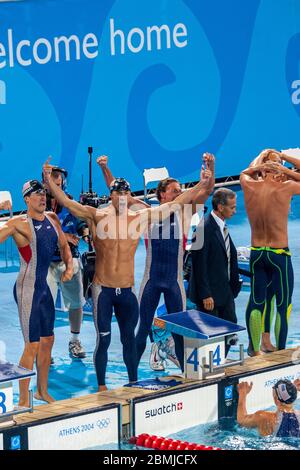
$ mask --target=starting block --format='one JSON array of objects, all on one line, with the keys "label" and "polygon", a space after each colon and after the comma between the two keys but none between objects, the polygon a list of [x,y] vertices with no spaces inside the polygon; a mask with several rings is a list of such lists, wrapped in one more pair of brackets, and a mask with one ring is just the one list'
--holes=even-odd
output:
[{"label": "starting block", "polygon": [[246,329],[244,327],[197,310],[190,310],[177,313],[164,315],[154,319],[154,325],[171,333],[179,334],[184,337],[184,361],[185,377],[189,379],[198,380],[205,379],[207,375],[224,373],[225,367],[232,367],[233,365],[242,364],[244,359],[243,345],[240,345],[240,361],[232,361],[225,364],[225,341],[227,336],[231,336]]},{"label": "starting block", "polygon": [[30,394],[31,407],[27,408],[20,407],[15,409],[13,402],[13,382],[28,378],[29,378],[35,375],[35,372],[13,364],[6,362],[0,361],[0,427],[4,425],[14,424],[12,420],[12,416],[18,414],[26,412],[31,412],[33,408],[32,403],[32,391]]}]

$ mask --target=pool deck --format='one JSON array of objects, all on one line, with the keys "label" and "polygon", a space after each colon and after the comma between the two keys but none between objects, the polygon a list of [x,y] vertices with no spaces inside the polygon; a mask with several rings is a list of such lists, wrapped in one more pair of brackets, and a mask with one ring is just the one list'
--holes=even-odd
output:
[{"label": "pool deck", "polygon": [[[208,385],[213,382],[226,378],[241,376],[258,371],[269,370],[293,363],[292,357],[296,349],[288,349],[256,357],[245,359],[244,364],[226,369],[225,376],[198,381],[182,379],[183,383],[174,387],[158,391],[135,388],[130,388],[123,387],[99,393],[87,394],[89,395],[63,400],[59,400],[51,404],[35,406],[33,413],[26,413],[15,417],[15,421],[17,425],[28,425],[29,423],[56,418],[62,416],[65,418],[75,413],[91,410],[99,409],[103,406],[116,403],[122,405],[122,422],[123,426],[129,424],[131,419],[130,406],[131,400],[150,396],[161,395],[176,390],[182,390],[183,391],[193,385]],[[298,347],[298,361],[300,358],[300,351]],[[178,379],[178,376],[173,377]]]}]

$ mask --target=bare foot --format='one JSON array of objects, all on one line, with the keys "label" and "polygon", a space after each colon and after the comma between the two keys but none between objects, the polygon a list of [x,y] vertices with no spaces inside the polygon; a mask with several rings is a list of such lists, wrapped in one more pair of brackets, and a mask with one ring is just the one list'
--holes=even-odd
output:
[{"label": "bare foot", "polygon": [[277,351],[277,348],[270,343],[268,344],[262,344],[261,347],[261,351],[264,353],[271,353]]},{"label": "bare foot", "polygon": [[107,391],[108,389],[106,385],[100,385],[98,390],[99,392],[103,391]]},{"label": "bare foot", "polygon": [[253,356],[251,357],[254,357],[263,355],[265,354],[261,351],[256,351],[258,352],[253,352]]},{"label": "bare foot", "polygon": [[261,351],[263,351],[265,353],[270,353],[276,351],[277,349],[276,347],[272,345],[271,340],[270,333],[263,333],[262,336],[261,347]]},{"label": "bare foot", "polygon": [[55,399],[48,394],[48,392],[41,392],[37,391],[34,395],[34,398],[38,400],[44,401],[48,403],[52,403],[55,402]]},{"label": "bare foot", "polygon": [[250,345],[247,350],[247,352],[248,356],[253,357],[259,356],[264,354],[263,353],[262,351],[254,351],[251,347]]},{"label": "bare foot", "polygon": [[30,405],[29,401],[19,401],[19,402],[18,406],[21,407],[29,408],[30,406]]}]

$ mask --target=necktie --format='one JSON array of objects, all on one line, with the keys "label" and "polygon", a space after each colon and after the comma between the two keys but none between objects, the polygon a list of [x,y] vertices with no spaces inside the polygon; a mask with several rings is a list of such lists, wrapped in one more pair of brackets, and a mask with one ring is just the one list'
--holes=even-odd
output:
[{"label": "necktie", "polygon": [[224,239],[225,245],[228,261],[228,277],[230,280],[230,245],[230,241],[228,228],[225,224],[223,231],[224,235]]}]

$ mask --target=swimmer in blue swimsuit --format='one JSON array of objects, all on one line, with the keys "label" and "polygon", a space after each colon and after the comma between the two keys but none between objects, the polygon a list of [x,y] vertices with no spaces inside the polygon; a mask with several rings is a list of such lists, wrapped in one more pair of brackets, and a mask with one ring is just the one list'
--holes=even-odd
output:
[{"label": "swimmer in blue swimsuit", "polygon": [[259,432],[262,436],[266,436],[271,435],[275,437],[286,438],[293,437],[300,438],[300,411],[294,409],[293,405],[297,398],[297,393],[300,389],[300,379],[293,382],[286,380],[278,380],[273,388],[273,396],[274,402],[278,410],[274,412],[260,410],[253,414],[247,414],[246,399],[247,395],[251,392],[253,383],[242,382],[238,385],[239,401],[238,400],[237,420],[239,425],[249,428],[257,428]]},{"label": "swimmer in blue swimsuit", "polygon": [[[36,398],[50,403],[55,400],[48,394],[48,375],[51,357],[51,351],[54,339],[53,331],[55,314],[53,299],[46,281],[49,266],[58,244],[67,268],[62,274],[62,281],[67,281],[71,279],[73,274],[73,269],[71,253],[56,215],[45,212],[46,204],[46,193],[41,183],[36,180],[31,180],[23,185],[23,197],[28,207],[27,216],[22,215],[11,218],[0,228],[0,243],[4,242],[9,236],[13,237],[20,253],[20,271],[14,289],[14,294],[18,307],[20,322],[25,344],[24,351],[19,365],[31,370],[37,357],[37,389]],[[29,391],[28,393],[30,379],[19,381],[20,389],[19,405],[29,407]]]}]

